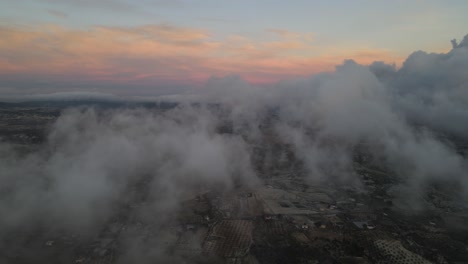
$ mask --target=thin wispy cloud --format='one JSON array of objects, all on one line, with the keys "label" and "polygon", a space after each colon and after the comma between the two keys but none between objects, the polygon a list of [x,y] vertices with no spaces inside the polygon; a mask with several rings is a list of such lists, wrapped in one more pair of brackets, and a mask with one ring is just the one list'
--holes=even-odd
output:
[{"label": "thin wispy cloud", "polygon": [[68,18],[69,15],[63,12],[57,10],[49,9],[46,11],[51,15],[58,18],[64,19]]},{"label": "thin wispy cloud", "polygon": [[166,24],[133,27],[97,26],[83,30],[54,25],[42,25],[24,28],[7,26],[0,28],[0,68],[3,80],[10,79],[15,75],[30,76],[39,76],[50,81],[73,76],[80,76],[92,82],[108,81],[114,83],[124,82],[129,83],[164,83],[171,80],[177,83],[202,82],[211,76],[220,76],[237,74],[250,81],[259,83],[274,82],[280,79],[310,74],[333,69],[333,65],[351,57],[364,64],[379,59],[383,59],[389,62],[396,62],[385,58],[390,56],[386,50],[361,50],[351,49],[324,53],[323,49],[332,51],[332,47],[318,47],[313,45],[312,33],[303,34],[278,30],[274,31],[275,38],[267,41],[261,41],[242,36],[229,36],[223,40],[214,40],[208,30],[175,26]]}]

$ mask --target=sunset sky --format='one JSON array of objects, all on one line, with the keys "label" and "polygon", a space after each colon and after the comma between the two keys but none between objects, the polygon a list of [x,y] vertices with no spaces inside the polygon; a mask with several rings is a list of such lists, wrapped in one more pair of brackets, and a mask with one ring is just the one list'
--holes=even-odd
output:
[{"label": "sunset sky", "polygon": [[77,91],[98,92],[126,95],[152,95],[176,93],[188,87],[201,86],[208,78],[236,75],[253,84],[263,85],[286,79],[332,70],[346,59],[353,59],[362,65],[381,60],[399,66],[412,51],[445,52],[451,48],[450,39],[461,39],[468,31],[468,0],[438,1],[434,0],[356,1],[341,0],[327,1],[300,0],[294,1],[260,0],[256,1],[184,0],[0,0],[0,96],[11,96],[32,93],[48,93]]}]

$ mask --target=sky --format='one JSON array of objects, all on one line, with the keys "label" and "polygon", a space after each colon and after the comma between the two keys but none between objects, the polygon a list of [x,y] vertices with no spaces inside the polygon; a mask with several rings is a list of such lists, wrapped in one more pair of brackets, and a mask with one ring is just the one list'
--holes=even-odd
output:
[{"label": "sky", "polygon": [[[170,99],[181,103],[176,107],[162,111],[141,107],[104,108],[83,106],[64,110],[44,132],[44,141],[31,147],[0,139],[0,245],[17,246],[10,238],[29,230],[39,233],[37,241],[49,241],[54,233],[89,235],[93,240],[120,211],[120,206],[147,196],[135,209],[131,222],[150,229],[154,237],[135,236],[129,224],[130,236],[120,235],[118,263],[179,263],[165,254],[175,252],[167,237],[179,238],[161,231],[177,223],[172,218],[192,194],[199,193],[200,188],[227,194],[237,186],[253,187],[262,182],[263,175],[283,177],[289,171],[313,186],[324,186],[324,190],[337,183],[360,195],[366,194],[365,184],[356,170],[356,154],[361,154],[372,167],[390,174],[392,185],[384,195],[392,198],[392,210],[427,214],[442,204],[459,212],[468,206],[468,161],[466,154],[468,132],[468,0],[319,1],[213,0],[0,0],[0,100],[102,98],[165,100]],[[451,192],[446,201],[427,199],[440,187]],[[134,197],[132,190],[142,179],[147,189]],[[15,139],[31,140],[29,133],[12,133]],[[51,256],[27,251],[26,257]],[[21,256],[13,251],[8,256]]]},{"label": "sky", "polygon": [[325,1],[301,0],[294,1],[260,0],[256,1],[182,0],[0,0],[0,97],[36,93],[76,92],[80,91],[126,95],[153,95],[179,93],[189,87],[203,86],[209,78],[235,75],[255,85],[268,85],[281,80],[313,75],[320,72],[331,71],[348,58],[365,65],[380,60],[398,66],[414,51],[445,52],[451,49],[450,39],[460,39],[467,33],[468,17],[468,2],[461,0],[442,1],[420,0],[373,1],[367,0],[346,1],[342,0]]}]

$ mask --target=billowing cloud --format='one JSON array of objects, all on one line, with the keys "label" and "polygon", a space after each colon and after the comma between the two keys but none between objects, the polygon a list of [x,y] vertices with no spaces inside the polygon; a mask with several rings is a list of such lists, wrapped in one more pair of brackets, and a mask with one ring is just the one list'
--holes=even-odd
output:
[{"label": "billowing cloud", "polygon": [[[3,198],[0,207],[2,216],[0,232],[7,232],[8,228],[14,228],[28,226],[30,217],[34,217],[39,225],[45,221],[57,228],[92,230],[109,217],[110,211],[116,204],[124,202],[129,192],[129,184],[149,175],[148,182],[150,186],[149,195],[154,196],[148,206],[156,211],[173,210],[177,208],[178,201],[196,190],[203,190],[209,188],[230,188],[237,182],[256,184],[257,180],[250,163],[248,147],[240,136],[224,136],[216,133],[217,121],[208,111],[193,109],[175,110],[165,114],[154,114],[145,110],[100,112],[92,109],[76,109],[64,113],[53,126],[49,134],[47,145],[41,150],[20,157],[14,146],[4,143],[0,144],[0,155],[2,192]],[[25,182],[29,182],[26,188],[22,188]]]},{"label": "billowing cloud", "polygon": [[450,52],[438,54],[419,51],[412,54],[407,59],[400,70],[396,71],[387,65],[380,64],[379,69],[375,63],[371,68],[391,90],[392,95],[398,99],[394,103],[394,107],[403,111],[409,120],[414,123],[430,124],[433,129],[454,133],[458,136],[462,137],[466,137],[468,114],[468,78],[465,73],[468,66],[468,36],[465,36],[461,43],[456,45]]},{"label": "billowing cloud", "polygon": [[354,182],[357,178],[352,175],[356,150],[364,148],[369,152],[376,166],[380,166],[403,182],[397,196],[404,197],[405,205],[414,209],[423,208],[426,186],[438,181],[454,183],[462,189],[462,197],[468,198],[467,161],[458,148],[467,142],[468,101],[466,95],[468,81],[464,73],[468,69],[467,36],[463,41],[447,53],[436,54],[418,51],[410,55],[401,68],[380,62],[375,62],[368,66],[360,65],[353,61],[347,61],[336,68],[335,72],[321,74],[310,77],[281,82],[272,88],[258,88],[236,78],[213,79],[209,83],[206,91],[210,97],[207,101],[216,101],[229,106],[231,117],[239,127],[239,131],[248,127],[254,138],[259,139],[256,124],[274,108],[279,119],[275,128],[279,138],[291,146],[306,168],[308,179],[314,182],[333,179]]}]

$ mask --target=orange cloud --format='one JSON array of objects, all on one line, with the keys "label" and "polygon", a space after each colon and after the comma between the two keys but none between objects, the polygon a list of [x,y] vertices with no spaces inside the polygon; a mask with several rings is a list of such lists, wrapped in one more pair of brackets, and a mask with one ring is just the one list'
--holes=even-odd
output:
[{"label": "orange cloud", "polygon": [[349,57],[363,64],[378,60],[399,63],[402,59],[385,50],[348,48],[340,49],[313,46],[314,35],[309,33],[304,34],[275,29],[271,30],[277,37],[271,41],[258,41],[241,36],[231,36],[222,41],[213,40],[207,31],[202,29],[184,28],[167,25],[148,25],[137,27],[96,27],[85,30],[66,28],[55,25],[42,25],[34,27],[0,27],[0,75],[5,76],[10,74],[30,76],[49,76],[56,77],[79,76],[91,81],[128,82],[145,82],[149,83],[161,80],[175,82],[202,81],[212,75],[237,74],[252,82],[259,83],[275,82],[280,79],[312,74],[320,71],[329,70]]}]

